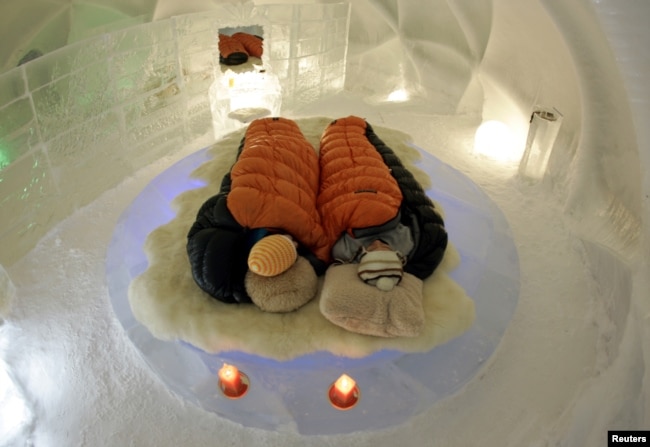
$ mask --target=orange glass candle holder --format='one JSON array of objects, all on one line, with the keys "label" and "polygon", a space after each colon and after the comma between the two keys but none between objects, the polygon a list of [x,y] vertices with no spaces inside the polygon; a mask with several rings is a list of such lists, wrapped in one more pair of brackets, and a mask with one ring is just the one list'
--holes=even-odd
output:
[{"label": "orange glass candle holder", "polygon": [[329,390],[328,395],[331,404],[336,408],[340,410],[348,410],[356,405],[360,398],[360,391],[354,379],[346,374],[342,374],[331,386]]},{"label": "orange glass candle holder", "polygon": [[226,397],[234,399],[240,398],[244,396],[248,390],[250,383],[247,375],[240,371],[235,366],[224,363],[224,364],[218,373],[219,381],[219,387],[221,391]]}]

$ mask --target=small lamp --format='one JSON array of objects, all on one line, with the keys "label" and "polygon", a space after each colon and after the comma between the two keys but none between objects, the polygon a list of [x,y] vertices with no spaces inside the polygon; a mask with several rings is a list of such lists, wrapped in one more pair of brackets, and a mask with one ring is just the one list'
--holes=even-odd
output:
[{"label": "small lamp", "polygon": [[524,153],[519,166],[519,173],[522,177],[533,180],[538,180],[542,179],[546,171],[550,156],[556,140],[564,116],[556,108],[538,108],[531,114],[529,129]]}]

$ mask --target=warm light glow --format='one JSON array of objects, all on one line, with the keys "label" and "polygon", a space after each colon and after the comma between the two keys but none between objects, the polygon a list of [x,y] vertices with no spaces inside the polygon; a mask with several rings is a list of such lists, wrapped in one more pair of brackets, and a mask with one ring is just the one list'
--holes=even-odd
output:
[{"label": "warm light glow", "polygon": [[224,364],[218,373],[220,380],[230,383],[236,382],[240,377],[239,371],[234,365]]},{"label": "warm light glow", "polygon": [[265,109],[268,114],[277,114],[279,111],[279,105],[281,90],[277,77],[263,69],[257,71],[251,71],[239,73],[235,73],[229,70],[226,74],[228,85],[230,101],[230,113],[242,109]]},{"label": "warm light glow", "polygon": [[355,381],[351,377],[346,374],[342,374],[331,386],[329,392],[329,398],[332,405],[339,410],[346,410],[352,408],[358,402],[360,393]]},{"label": "warm light glow", "polygon": [[521,151],[517,150],[514,137],[512,131],[507,125],[500,121],[494,120],[490,120],[482,123],[478,128],[475,135],[474,148],[475,152],[500,161],[512,161],[520,159]]},{"label": "warm light glow", "polygon": [[248,388],[248,380],[247,376],[238,370],[235,366],[225,363],[224,363],[222,367],[218,372],[219,382],[219,386],[224,395],[230,398],[238,398],[243,396],[246,392]]},{"label": "warm light glow", "polygon": [[282,89],[278,77],[266,68],[259,68],[255,70],[238,73],[229,70],[217,76],[208,92],[215,138],[219,139],[225,134],[238,129],[253,120],[267,116],[279,116],[282,102]]},{"label": "warm light glow", "polygon": [[348,395],[353,390],[356,385],[356,383],[352,378],[345,374],[344,374],[339,377],[339,379],[335,382],[335,386],[338,391],[344,395]]},{"label": "warm light glow", "polygon": [[408,100],[409,98],[409,94],[405,89],[401,88],[402,89],[397,89],[393,91],[388,95],[387,100],[393,102],[403,102]]}]

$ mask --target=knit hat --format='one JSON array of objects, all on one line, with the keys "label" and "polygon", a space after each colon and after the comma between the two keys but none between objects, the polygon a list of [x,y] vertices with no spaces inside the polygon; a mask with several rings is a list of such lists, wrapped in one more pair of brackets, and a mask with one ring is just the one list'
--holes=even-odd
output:
[{"label": "knit hat", "polygon": [[248,264],[249,268],[252,272],[261,276],[269,277],[278,275],[286,271],[293,265],[297,258],[297,250],[295,244],[290,235],[274,234],[263,238],[253,245],[248,258]]},{"label": "knit hat", "polygon": [[398,252],[393,251],[390,246],[380,241],[376,241],[366,248],[366,252],[362,256],[358,268],[358,275],[361,280],[368,284],[373,285],[383,291],[390,291],[399,283],[403,275],[403,264],[402,259]]}]

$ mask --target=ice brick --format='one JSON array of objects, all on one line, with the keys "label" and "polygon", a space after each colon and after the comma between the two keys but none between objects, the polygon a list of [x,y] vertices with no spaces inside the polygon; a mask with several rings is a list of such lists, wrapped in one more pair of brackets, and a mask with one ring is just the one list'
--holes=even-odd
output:
[{"label": "ice brick", "polygon": [[332,32],[331,25],[331,21],[316,21],[304,22],[304,21],[299,23],[299,35],[301,39],[317,38]]},{"label": "ice brick", "polygon": [[138,141],[136,146],[131,147],[129,159],[127,160],[133,171],[137,170],[167,155],[174,153],[183,147],[183,128],[181,123],[179,125],[169,128],[164,131],[157,133],[147,140],[142,141]]},{"label": "ice brick", "polygon": [[23,76],[23,68],[18,68],[7,72],[0,75],[0,108],[23,96],[26,92],[25,88],[25,84]]},{"label": "ice brick", "polygon": [[36,121],[28,98],[24,98],[11,103],[0,110],[0,171],[17,159],[29,152],[39,141],[36,125]]},{"label": "ice brick", "polygon": [[275,23],[290,23],[298,18],[298,11],[295,5],[287,4],[278,4],[276,5],[271,5],[264,9],[264,15],[270,22]]},{"label": "ice brick", "polygon": [[53,81],[79,71],[88,66],[105,64],[112,54],[112,49],[108,44],[108,40],[101,37],[97,37],[64,47],[59,50],[46,54],[25,65],[26,76],[29,90],[33,91]]},{"label": "ice brick", "polygon": [[[69,175],[74,177],[75,171],[73,171],[79,164],[94,160],[106,141],[111,141],[115,146],[119,143],[120,127],[120,119],[116,113],[108,112],[96,116],[67,130],[48,142],[48,152],[50,163],[52,167],[70,170]],[[113,153],[119,153],[119,146],[112,148]]]},{"label": "ice brick", "polygon": [[297,56],[300,57],[312,55],[317,54],[321,51],[321,37],[315,37],[313,38],[308,38],[300,40],[297,44]]},{"label": "ice brick", "polygon": [[302,77],[308,73],[320,73],[320,57],[316,55],[317,56],[309,56],[303,57],[298,59],[298,77],[295,82],[299,85],[305,84],[307,81]]},{"label": "ice brick", "polygon": [[145,25],[133,27],[111,33],[110,36],[112,51],[116,53],[122,52],[144,47],[152,47],[162,42],[172,41],[174,39],[173,30],[170,21],[159,21],[149,23]]},{"label": "ice brick", "polygon": [[42,151],[37,151],[12,163],[0,172],[0,209],[2,209],[2,219],[0,219],[0,233],[5,233],[15,226],[27,215],[31,215],[33,211],[43,205],[45,197],[55,191],[46,158]]},{"label": "ice brick", "polygon": [[114,105],[115,99],[111,86],[107,60],[86,67],[60,79],[53,83],[39,89],[33,93],[34,104],[41,130],[43,140],[48,141],[71,127],[79,124],[109,109]]},{"label": "ice brick", "polygon": [[211,130],[212,122],[212,117],[208,98],[203,95],[201,95],[194,98],[194,101],[187,101],[191,103],[188,108],[186,126],[185,141],[189,142],[203,135]]}]

